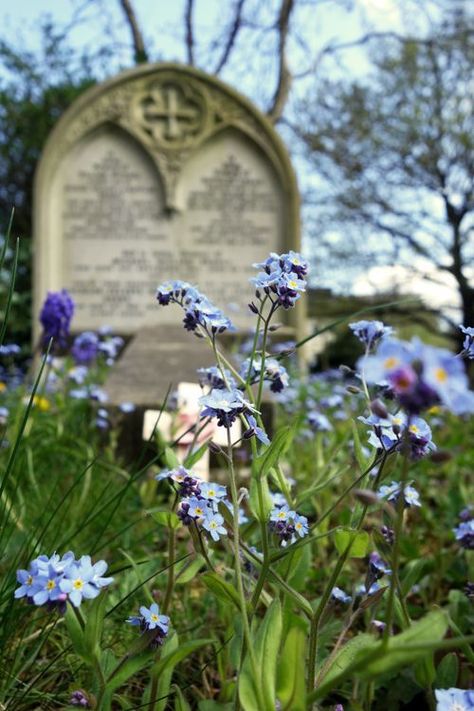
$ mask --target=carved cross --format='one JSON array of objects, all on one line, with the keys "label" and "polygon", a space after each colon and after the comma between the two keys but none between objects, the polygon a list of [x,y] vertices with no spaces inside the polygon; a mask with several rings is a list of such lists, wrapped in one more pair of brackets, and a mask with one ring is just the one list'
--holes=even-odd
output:
[{"label": "carved cross", "polygon": [[[198,124],[199,116],[199,111],[191,102],[186,104],[186,100],[182,93],[177,89],[173,87],[166,87],[159,93],[155,91],[150,100],[144,102],[143,115],[145,121],[151,125],[152,131],[155,137],[160,137],[161,132],[164,138],[171,140],[178,139],[184,136],[186,132],[185,128],[191,129]],[[157,127],[160,135],[156,136],[155,133]],[[162,133],[160,129],[164,123]]]}]

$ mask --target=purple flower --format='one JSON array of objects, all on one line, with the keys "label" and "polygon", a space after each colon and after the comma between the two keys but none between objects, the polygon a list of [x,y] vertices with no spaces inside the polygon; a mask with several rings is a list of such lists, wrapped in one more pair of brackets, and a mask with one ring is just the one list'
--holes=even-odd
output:
[{"label": "purple flower", "polygon": [[[392,481],[390,485],[385,485],[381,486],[378,492],[379,498],[385,499],[390,502],[396,504],[399,498],[401,490],[401,486],[399,483]],[[408,507],[414,506],[421,507],[420,495],[414,487],[409,484],[407,484],[404,489],[404,505]]]},{"label": "purple flower", "polygon": [[66,346],[70,330],[70,326],[74,311],[74,302],[68,291],[64,289],[59,292],[49,292],[42,307],[39,318],[43,328],[42,342],[45,346],[52,337],[56,346],[61,348]]},{"label": "purple flower", "polygon": [[310,411],[307,416],[308,423],[313,431],[318,432],[330,431],[333,429],[331,424],[329,420],[326,415],[317,411]]},{"label": "purple flower", "polygon": [[86,331],[76,337],[71,349],[71,353],[75,361],[79,365],[88,365],[96,359],[99,351],[99,339],[95,332]]},{"label": "purple flower", "polygon": [[230,371],[226,369],[224,370],[225,378],[225,382],[221,370],[215,366],[205,368],[201,368],[197,370],[199,378],[199,384],[203,387],[208,386],[212,389],[226,389],[228,386],[235,387],[236,383]]},{"label": "purple flower", "polygon": [[74,706],[80,706],[84,708],[91,708],[87,695],[81,690],[75,690],[71,695],[69,703]]}]

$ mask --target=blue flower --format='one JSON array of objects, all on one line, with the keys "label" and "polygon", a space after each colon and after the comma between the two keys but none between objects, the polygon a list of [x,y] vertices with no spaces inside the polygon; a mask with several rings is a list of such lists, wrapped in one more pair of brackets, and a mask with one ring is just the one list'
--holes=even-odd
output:
[{"label": "blue flower", "polygon": [[188,505],[187,511],[187,515],[194,519],[201,519],[205,517],[207,513],[210,509],[209,504],[203,499],[195,497],[190,497],[186,502]]},{"label": "blue flower", "polygon": [[[401,486],[399,483],[392,481],[390,485],[384,485],[379,488],[378,495],[381,498],[396,504],[399,498],[401,490]],[[407,484],[404,489],[404,501],[406,506],[409,507],[414,506],[421,507],[421,503],[419,494],[414,487],[409,484]]]},{"label": "blue flower", "polygon": [[333,428],[327,416],[322,413],[315,410],[308,412],[307,417],[308,423],[313,431],[318,432],[331,431]]},{"label": "blue flower", "polygon": [[200,485],[200,496],[207,501],[217,504],[227,496],[227,492],[226,487],[222,485],[209,482],[202,482]]},{"label": "blue flower", "polygon": [[462,362],[447,350],[426,345],[415,339],[410,343],[385,338],[380,344],[376,354],[363,357],[357,365],[368,382],[385,384],[389,386],[401,405],[410,413],[415,414],[436,404],[441,403],[454,413],[460,415],[474,412],[474,393],[468,390],[468,380]]},{"label": "blue flower", "polygon": [[155,647],[162,644],[168,633],[170,620],[169,616],[160,614],[159,605],[153,602],[150,607],[140,606],[138,615],[131,616],[125,621],[129,624],[140,627],[142,632],[154,632],[150,641],[150,646]]},{"label": "blue flower", "polygon": [[371,321],[361,320],[361,321],[350,323],[349,327],[357,338],[368,348],[372,348],[374,346],[383,338],[393,333],[393,329],[384,325],[382,321]]},{"label": "blue flower", "polygon": [[209,532],[211,536],[214,541],[218,541],[221,535],[227,535],[227,532],[223,525],[224,519],[222,515],[218,513],[209,510],[206,514],[202,523],[203,528]]},{"label": "blue flower", "polygon": [[234,389],[213,389],[209,395],[204,396],[199,399],[199,403],[205,407],[201,413],[201,417],[216,417],[218,421],[218,425],[229,428],[233,423],[238,415],[253,409],[249,402],[244,400],[242,393],[238,390]]},{"label": "blue flower", "polygon": [[340,602],[346,604],[350,603],[352,601],[352,597],[346,593],[339,587],[333,587],[331,592],[331,596],[335,601]]},{"label": "blue flower", "polygon": [[75,607],[80,607],[83,598],[88,599],[93,599],[99,595],[100,589],[93,583],[94,571],[92,566],[86,562],[82,563],[82,558],[81,562],[73,564],[65,570],[64,576],[59,583],[60,590],[68,595],[68,597]]},{"label": "blue flower", "polygon": [[464,548],[470,550],[474,550],[474,519],[470,519],[472,520],[460,522],[459,526],[453,529],[456,539],[460,544]]},{"label": "blue flower", "polygon": [[474,327],[465,327],[461,324],[459,327],[461,331],[465,334],[465,338],[463,342],[463,349],[462,354],[469,359],[474,359]]},{"label": "blue flower", "polygon": [[41,554],[30,563],[28,570],[17,570],[17,579],[21,586],[15,590],[15,598],[26,597],[36,605],[53,604],[62,609],[68,599],[76,606],[80,605],[82,597],[90,598],[95,597],[99,594],[101,588],[111,583],[114,578],[104,578],[103,574],[108,567],[104,560],[92,565],[90,556],[83,556],[78,562],[71,551],[62,556],[55,553],[50,557]]},{"label": "blue flower", "polygon": [[122,413],[127,414],[134,412],[136,408],[134,404],[134,403],[126,401],[119,404],[119,409]]},{"label": "blue flower", "polygon": [[270,445],[270,439],[262,428],[258,427],[256,419],[251,415],[247,414],[246,417],[249,426],[247,430],[244,432],[243,436],[245,439],[249,439],[254,436],[265,445]]},{"label": "blue flower", "polygon": [[451,688],[446,690],[435,690],[435,695],[437,703],[436,711],[469,711],[474,708],[474,690],[463,690],[455,688]]},{"label": "blue flower", "polygon": [[302,538],[309,533],[308,521],[306,517],[301,515],[296,514],[293,518],[293,524],[297,535]]},{"label": "blue flower", "polygon": [[71,353],[76,363],[82,365],[88,365],[96,359],[99,351],[99,339],[96,333],[90,331],[86,331],[76,337],[71,348]]},{"label": "blue flower", "polygon": [[66,345],[70,330],[70,326],[75,307],[74,302],[67,290],[64,289],[59,292],[49,292],[45,300],[40,313],[39,319],[43,328],[42,342],[45,346],[52,337],[55,341],[55,345],[61,348]]}]

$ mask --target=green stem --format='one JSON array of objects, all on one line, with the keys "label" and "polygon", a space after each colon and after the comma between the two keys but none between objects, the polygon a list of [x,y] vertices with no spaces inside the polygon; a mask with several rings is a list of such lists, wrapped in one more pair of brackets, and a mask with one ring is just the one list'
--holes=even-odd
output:
[{"label": "green stem", "polygon": [[[168,568],[167,585],[164,599],[162,607],[163,614],[166,614],[170,604],[174,587],[175,575],[174,571],[176,550],[176,534],[174,528],[170,526],[168,536]],[[177,507],[179,497],[176,492],[172,508],[172,512],[174,513]]]},{"label": "green stem", "polygon": [[[252,644],[244,589],[240,556],[239,510],[238,494],[234,467],[233,462],[232,443],[229,429],[227,429],[228,459],[231,496],[233,508],[233,531],[234,559],[237,589],[240,601],[241,615],[243,626],[244,636],[254,679],[258,679],[258,668]],[[260,710],[265,708],[260,687],[256,684],[256,692]]]}]

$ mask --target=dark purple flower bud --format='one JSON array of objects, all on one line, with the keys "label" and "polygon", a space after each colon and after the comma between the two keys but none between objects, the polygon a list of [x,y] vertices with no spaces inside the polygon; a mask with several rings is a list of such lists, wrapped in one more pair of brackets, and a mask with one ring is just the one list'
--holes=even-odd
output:
[{"label": "dark purple flower bud", "polygon": [[464,591],[466,595],[470,600],[474,601],[474,583],[472,582],[468,582],[465,587]]},{"label": "dark purple flower bud", "polygon": [[391,546],[393,545],[395,538],[395,533],[393,529],[385,525],[381,527],[380,531],[387,544]]},{"label": "dark purple flower bud", "polygon": [[254,314],[258,315],[259,311],[256,305],[252,302],[248,304],[249,308]]},{"label": "dark purple flower bud", "polygon": [[388,417],[388,413],[387,409],[384,404],[380,399],[374,399],[370,404],[370,408],[373,414],[377,416],[382,419],[386,419]]},{"label": "dark purple flower bud", "polygon": [[77,690],[72,693],[69,703],[74,706],[79,706],[85,708],[91,708],[88,696],[86,694],[83,690]]}]

